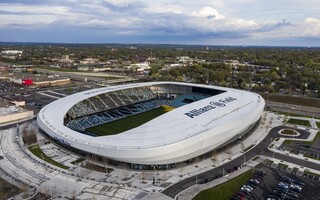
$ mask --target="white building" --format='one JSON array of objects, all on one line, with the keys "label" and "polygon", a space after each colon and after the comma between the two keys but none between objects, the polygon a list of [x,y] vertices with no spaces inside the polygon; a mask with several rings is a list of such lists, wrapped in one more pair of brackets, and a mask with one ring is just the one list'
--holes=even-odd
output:
[{"label": "white building", "polygon": [[[150,82],[146,83],[138,83],[100,88],[82,92],[62,98],[44,107],[39,113],[37,120],[39,127],[52,138],[57,141],[72,148],[107,158],[113,160],[131,164],[135,166],[168,165],[188,160],[226,145],[247,133],[258,123],[265,105],[265,101],[260,95],[250,92],[227,88],[213,86],[175,82]],[[193,102],[188,99],[189,103],[165,113],[140,126],[115,135],[95,137],[78,132],[67,127],[63,120],[67,118],[72,107],[81,112],[87,109],[78,105],[86,105],[78,102],[83,102],[87,99],[92,98],[96,101],[103,101],[100,97],[96,99],[96,96],[118,91],[122,94],[126,91],[131,91],[129,95],[134,95],[133,91],[140,91],[145,89],[151,92],[159,98],[164,96],[170,99],[183,95],[191,94],[191,98],[195,98],[194,95],[202,93],[208,95],[204,98]],[[118,101],[120,104],[118,97],[108,101],[113,104]],[[108,102],[99,103],[108,106]],[[91,113],[97,111],[91,110]]]}]

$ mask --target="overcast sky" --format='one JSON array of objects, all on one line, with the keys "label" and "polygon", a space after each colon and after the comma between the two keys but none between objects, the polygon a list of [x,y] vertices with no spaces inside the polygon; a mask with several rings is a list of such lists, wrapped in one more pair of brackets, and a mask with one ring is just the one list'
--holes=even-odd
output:
[{"label": "overcast sky", "polygon": [[80,43],[154,43],[220,45],[257,45],[280,46],[320,46],[320,0],[200,0],[119,0],[0,0],[0,42],[37,42]]}]

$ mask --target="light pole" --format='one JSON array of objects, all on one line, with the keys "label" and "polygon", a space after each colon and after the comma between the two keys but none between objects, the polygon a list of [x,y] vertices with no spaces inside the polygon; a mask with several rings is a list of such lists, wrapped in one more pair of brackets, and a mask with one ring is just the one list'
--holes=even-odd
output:
[{"label": "light pole", "polygon": [[246,160],[246,156],[244,154],[244,160],[243,165],[245,165]]},{"label": "light pole", "polygon": [[52,188],[50,184],[50,190],[51,200],[53,197]]},{"label": "light pole", "polygon": [[78,163],[79,176],[80,179],[81,174],[80,167],[80,163]]},{"label": "light pole", "polygon": [[197,173],[196,175],[196,188],[197,186]]},{"label": "light pole", "polygon": [[272,151],[273,155],[273,160],[274,158],[274,151]]}]

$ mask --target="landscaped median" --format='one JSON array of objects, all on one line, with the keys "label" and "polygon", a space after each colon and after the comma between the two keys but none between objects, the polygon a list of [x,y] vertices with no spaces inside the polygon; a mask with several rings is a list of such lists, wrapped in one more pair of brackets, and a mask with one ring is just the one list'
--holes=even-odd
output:
[{"label": "landscaped median", "polygon": [[254,170],[250,170],[246,172],[224,183],[212,188],[207,189],[202,191],[193,198],[193,200],[220,200],[231,199],[234,193],[240,189],[250,178],[254,174]]},{"label": "landscaped median", "polygon": [[40,145],[33,145],[28,147],[29,151],[39,158],[45,161],[46,162],[61,168],[64,169],[68,169],[68,167],[57,162],[52,159],[46,155],[44,153],[39,146]]},{"label": "landscaped median", "polygon": [[[319,139],[320,139],[320,132],[319,130],[317,134],[312,141],[301,141],[302,142],[306,145],[313,146],[314,143]],[[295,141],[299,141],[300,140],[288,140],[288,139],[284,141],[284,144],[290,144]]]},{"label": "landscaped median", "polygon": [[299,119],[291,118],[286,122],[292,124],[305,126],[310,127],[311,127],[311,125],[309,121],[310,120],[305,120]]}]

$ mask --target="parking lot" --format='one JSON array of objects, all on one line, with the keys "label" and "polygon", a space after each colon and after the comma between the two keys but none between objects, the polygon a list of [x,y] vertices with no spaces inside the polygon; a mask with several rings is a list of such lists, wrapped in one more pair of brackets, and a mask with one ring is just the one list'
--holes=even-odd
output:
[{"label": "parking lot", "polygon": [[320,183],[319,176],[312,173],[305,172],[300,174],[296,172],[301,172],[296,169],[292,169],[288,168],[285,164],[277,164],[276,166],[272,166],[273,162],[267,162],[263,164],[259,164],[256,168],[256,172],[245,185],[242,186],[240,190],[235,193],[233,197],[234,200],[241,199],[265,199],[272,200],[285,199],[290,200],[297,199],[320,200],[319,190]]},{"label": "parking lot", "polygon": [[59,98],[82,91],[88,90],[94,87],[93,85],[85,84],[77,82],[73,82],[67,85],[63,86],[50,87],[34,88],[21,85],[9,82],[4,81],[0,81],[0,95],[10,100],[25,100],[26,108],[30,110],[34,110],[35,114],[39,112],[41,108],[50,103],[58,99]]},{"label": "parking lot", "polygon": [[296,141],[287,141],[282,144],[279,149],[288,151],[293,154],[299,155],[300,154],[305,156],[303,157],[314,159],[320,159],[320,147],[319,138],[316,137],[316,138],[312,145],[310,142]]}]

